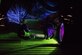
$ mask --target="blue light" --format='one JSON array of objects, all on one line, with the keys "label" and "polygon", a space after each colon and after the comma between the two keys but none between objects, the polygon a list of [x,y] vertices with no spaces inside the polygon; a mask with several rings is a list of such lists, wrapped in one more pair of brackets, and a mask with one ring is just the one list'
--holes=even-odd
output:
[{"label": "blue light", "polygon": [[57,13],[57,11],[53,11],[47,10],[39,17],[42,19],[44,19],[50,15],[53,14]]},{"label": "blue light", "polygon": [[10,8],[7,13],[7,16],[9,20],[9,22],[13,22],[19,24],[22,19],[26,16],[26,10],[21,7],[17,6],[15,7],[17,8]]},{"label": "blue light", "polygon": [[47,4],[52,7],[54,7],[58,4],[56,3],[52,2],[48,1]]},{"label": "blue light", "polygon": [[22,19],[25,18],[30,19],[34,19],[38,18],[43,20],[50,15],[53,14],[57,13],[57,11],[54,11],[48,10],[43,6],[37,2],[36,3],[32,9],[31,11],[32,11],[30,15],[23,7],[16,6],[14,9],[14,7],[9,9],[7,13],[7,16],[9,20],[9,22],[14,22],[18,24],[19,24]]},{"label": "blue light", "polygon": [[50,37],[54,34],[55,34],[56,31],[55,28],[51,27],[48,27],[48,36]]},{"label": "blue light", "polygon": [[[49,16],[49,15],[57,13],[57,11],[54,11],[48,10],[43,6],[37,2],[36,3],[32,9],[32,14],[27,17],[36,18],[38,18],[42,20]],[[55,3],[54,5],[56,5]]]}]

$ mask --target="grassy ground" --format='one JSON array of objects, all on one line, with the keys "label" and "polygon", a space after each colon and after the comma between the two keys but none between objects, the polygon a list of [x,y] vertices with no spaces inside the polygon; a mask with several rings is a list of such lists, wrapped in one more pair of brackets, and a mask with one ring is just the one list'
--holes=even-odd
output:
[{"label": "grassy ground", "polygon": [[[47,39],[49,40],[37,38],[34,39],[34,38],[27,40],[19,39],[21,38],[17,37],[17,34],[12,32],[10,33],[0,34],[0,54],[3,55],[47,55],[52,54],[52,53],[55,49],[57,52],[58,47],[57,49],[57,44],[58,44],[56,40],[54,39]],[[28,35],[28,33],[25,34]]]}]

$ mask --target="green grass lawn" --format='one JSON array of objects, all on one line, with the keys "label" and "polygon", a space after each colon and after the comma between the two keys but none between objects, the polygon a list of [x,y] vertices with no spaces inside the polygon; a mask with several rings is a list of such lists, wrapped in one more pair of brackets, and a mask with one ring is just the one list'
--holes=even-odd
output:
[{"label": "green grass lawn", "polygon": [[[10,33],[0,34],[0,54],[5,55],[47,55],[51,54],[54,50],[57,50],[57,47],[55,45],[59,43],[54,39],[47,39],[49,40],[44,39],[40,39],[38,38],[26,40],[20,39],[21,38],[17,37],[17,34],[12,32]],[[25,31],[26,34],[24,35],[30,35],[30,33],[26,33]],[[35,33],[37,33],[36,30]],[[31,33],[33,33],[32,31]],[[13,39],[14,37],[14,41]],[[17,40],[16,41],[16,39],[17,39]]]}]

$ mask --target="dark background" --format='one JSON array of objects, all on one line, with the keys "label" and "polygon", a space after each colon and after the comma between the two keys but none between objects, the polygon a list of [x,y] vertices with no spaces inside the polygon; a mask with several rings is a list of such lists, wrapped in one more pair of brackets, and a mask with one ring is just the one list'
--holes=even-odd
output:
[{"label": "dark background", "polygon": [[[60,0],[56,1],[58,0],[54,0],[59,3],[59,6],[60,14],[72,14],[73,16],[71,19],[74,21],[73,24],[69,24],[65,23],[65,34],[64,41],[63,42],[68,44],[69,43],[74,43],[72,44],[77,43],[78,45],[78,41],[80,44],[81,40],[80,42],[81,37],[80,32],[81,34],[80,30],[81,32],[81,22],[82,18],[81,20],[81,14],[80,9],[81,1],[77,0],[79,1],[65,0]],[[14,0],[7,0],[9,1],[5,0],[2,0],[2,2],[0,8],[0,12],[3,14],[7,13],[6,12],[9,8],[11,6],[15,3],[17,2]],[[29,10],[32,8],[33,4],[35,1],[33,0],[29,1],[31,0],[26,1],[28,0],[20,0],[20,3],[19,0],[18,1],[18,3],[21,5],[25,6],[26,8],[26,6],[29,7],[28,11]],[[73,8],[71,11],[69,8],[71,5]],[[40,1],[41,0],[39,0],[39,1]],[[27,2],[29,3],[26,3]],[[5,4],[5,5],[4,6],[4,4]],[[29,5],[30,6],[28,6],[28,5]],[[80,12],[80,13],[79,14],[79,12]]]},{"label": "dark background", "polygon": [[[75,48],[78,49],[78,51],[80,50],[81,47],[81,42],[82,42],[82,35],[81,34],[82,33],[81,30],[82,29],[82,26],[81,25],[82,25],[82,23],[81,23],[82,21],[81,20],[82,20],[82,14],[81,14],[81,1],[79,0],[76,1],[74,0],[73,2],[72,0],[62,0],[60,1],[59,0],[57,1],[59,3],[59,6],[60,8],[59,8],[61,12],[60,14],[69,14],[69,13],[72,14],[73,17],[71,18],[74,21],[73,24],[67,24],[67,23],[65,23],[65,35],[64,35],[64,39],[63,39],[62,46],[64,46],[64,47],[71,47],[71,48]],[[2,14],[5,14],[5,13],[8,9],[10,6],[11,3],[13,5],[14,2],[15,2],[15,0],[9,0],[7,1],[7,0],[2,0],[2,3],[0,9],[2,10],[0,11]],[[31,5],[29,6],[30,8],[28,10],[30,10],[32,6],[32,4],[31,3],[34,3],[34,1],[32,0],[31,2],[29,1],[28,4]],[[27,3],[25,3],[23,4],[23,2],[24,2],[28,0],[25,0],[25,1],[22,0],[19,2],[20,5],[21,3],[26,6],[26,7]],[[70,11],[69,6],[72,6],[74,8]],[[4,4],[4,1],[6,1],[5,3],[5,5],[3,5]],[[7,3],[8,2],[8,4]],[[5,6],[5,5],[7,5]]]}]

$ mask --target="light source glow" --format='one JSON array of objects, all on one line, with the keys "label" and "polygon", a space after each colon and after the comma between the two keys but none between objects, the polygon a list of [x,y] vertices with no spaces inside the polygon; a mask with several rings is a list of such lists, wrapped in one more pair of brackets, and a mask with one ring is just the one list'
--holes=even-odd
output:
[{"label": "light source glow", "polygon": [[[32,9],[32,14],[36,16],[35,17],[42,19],[43,19],[50,15],[54,13],[57,13],[57,11],[54,11],[48,10],[40,4],[37,2]],[[36,14],[35,15],[35,13],[36,13]]]},{"label": "light source glow", "polygon": [[61,23],[60,30],[59,37],[60,35],[60,40],[61,42],[64,36],[64,23]]},{"label": "light source glow", "polygon": [[32,11],[30,15],[27,11],[25,11],[27,10],[22,7],[16,5],[15,9],[14,7],[9,9],[7,13],[7,16],[10,22],[14,22],[18,24],[19,24],[22,19],[24,18],[31,19],[32,18],[33,19],[37,19],[38,18],[43,20],[45,18],[52,14],[53,14],[57,13],[56,9],[55,11],[49,10],[47,9],[37,2],[32,8]]},{"label": "light source glow", "polygon": [[42,34],[37,34],[34,36],[43,37],[46,35]]},{"label": "light source glow", "polygon": [[7,13],[7,16],[9,20],[9,22],[13,22],[19,24],[23,17],[24,18],[26,15],[26,10],[24,8],[17,6],[15,7],[17,8],[10,8]]},{"label": "light source glow", "polygon": [[56,30],[52,27],[49,27],[48,30],[48,36],[50,36],[50,37],[54,34]]},{"label": "light source glow", "polygon": [[41,15],[40,14],[40,18],[44,19],[45,18],[52,14],[57,13],[57,11],[53,11],[47,10]]},{"label": "light source glow", "polygon": [[48,1],[47,4],[52,7],[55,7],[57,4],[53,2]]}]

